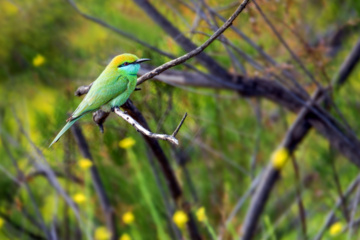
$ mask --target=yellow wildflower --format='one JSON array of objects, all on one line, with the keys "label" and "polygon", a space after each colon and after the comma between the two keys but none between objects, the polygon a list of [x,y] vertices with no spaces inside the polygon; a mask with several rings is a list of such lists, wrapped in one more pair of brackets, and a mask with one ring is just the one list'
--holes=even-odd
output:
[{"label": "yellow wildflower", "polygon": [[196,215],[199,222],[204,222],[206,219],[206,214],[205,209],[204,207],[200,207],[196,212]]},{"label": "yellow wildflower", "polygon": [[43,55],[39,54],[37,54],[33,59],[32,64],[33,62],[33,66],[38,67],[39,67],[45,63],[46,61],[45,57]]},{"label": "yellow wildflower", "polygon": [[5,220],[2,218],[0,218],[0,230],[2,228],[5,223]]},{"label": "yellow wildflower", "polygon": [[274,168],[278,170],[281,170],[284,166],[286,162],[289,157],[289,153],[287,149],[285,148],[281,148],[279,149],[278,149],[272,154],[271,161]]},{"label": "yellow wildflower", "polygon": [[329,230],[331,236],[334,236],[338,234],[342,231],[343,227],[343,224],[341,222],[337,222],[333,224],[332,224]]},{"label": "yellow wildflower", "polygon": [[125,233],[124,233],[120,236],[119,240],[131,240],[131,238],[129,234]]},{"label": "yellow wildflower", "polygon": [[132,137],[127,137],[129,138],[125,138],[119,142],[119,147],[122,148],[126,149],[130,148],[135,145],[136,142],[135,141]]},{"label": "yellow wildflower", "polygon": [[18,13],[19,9],[18,8],[13,2],[9,1],[0,1],[0,7],[2,10],[2,12],[9,16],[12,16]]},{"label": "yellow wildflower", "polygon": [[175,212],[173,216],[173,220],[176,225],[180,228],[184,228],[185,225],[188,221],[188,217],[186,213],[183,211],[179,210]]},{"label": "yellow wildflower", "polygon": [[92,166],[93,164],[91,160],[84,158],[83,158],[78,161],[78,165],[81,169],[86,170]]},{"label": "yellow wildflower", "polygon": [[129,212],[124,213],[122,217],[122,219],[124,223],[129,225],[134,222],[135,218],[132,212],[128,211]]},{"label": "yellow wildflower", "polygon": [[85,195],[81,193],[76,193],[78,194],[73,195],[73,201],[77,203],[77,204],[81,204],[85,202],[86,201],[86,197]]},{"label": "yellow wildflower", "polygon": [[111,238],[111,234],[107,229],[106,227],[102,226],[95,228],[95,232],[94,236],[95,240],[107,240]]}]

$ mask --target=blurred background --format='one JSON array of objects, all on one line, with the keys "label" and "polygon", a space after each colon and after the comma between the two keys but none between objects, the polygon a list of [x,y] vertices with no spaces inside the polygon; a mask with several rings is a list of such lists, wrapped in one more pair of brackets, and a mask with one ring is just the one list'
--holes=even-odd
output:
[{"label": "blurred background", "polygon": [[[102,135],[90,114],[79,121],[78,130],[82,132],[89,151],[79,145],[79,132],[69,131],[51,148],[47,147],[63,126],[68,116],[82,100],[73,94],[79,86],[87,85],[96,79],[112,57],[122,53],[132,53],[141,58],[152,58],[148,65],[144,65],[143,73],[169,61],[160,51],[178,57],[190,51],[176,41],[185,37],[199,47],[234,12],[241,2],[228,0],[219,1],[175,0],[128,1],[62,0],[0,0],[0,194],[0,239],[239,239],[249,205],[254,186],[296,117],[299,109],[290,109],[265,94],[247,95],[208,79],[218,77],[200,58],[193,58],[161,75],[145,82],[130,98],[134,106],[139,110],[153,132],[171,134],[187,111],[188,116],[178,134],[178,147],[160,139],[157,146],[164,155],[154,153],[154,147],[128,123],[112,113],[104,125],[105,131]],[[219,40],[214,41],[205,51],[206,55],[233,76],[242,76],[247,82],[257,77],[281,84],[285,89],[297,92],[301,89],[311,95],[318,86],[306,76],[302,68],[271,29],[266,19],[270,21],[282,38],[320,86],[327,87],[336,76],[340,67],[359,39],[360,19],[360,4],[357,0],[309,1],[294,0],[278,1],[256,0],[266,18],[264,18],[252,1]],[[359,213],[356,207],[360,193],[356,185],[347,193],[348,186],[357,178],[359,168],[333,147],[317,130],[311,130],[296,149],[296,167],[290,162],[285,166],[258,222],[254,239],[312,239],[317,236],[329,213],[335,213],[320,235],[325,239],[358,239]],[[355,68],[343,86],[331,94],[334,106],[327,112],[359,137],[360,125],[359,119],[360,67]],[[147,3],[183,34],[176,36],[152,17]],[[187,73],[205,75],[205,84],[198,83],[198,79],[189,77]],[[174,74],[182,75],[187,81],[179,82],[170,77]],[[177,191],[169,182],[169,173],[178,185]],[[346,198],[345,203],[335,207],[339,198]],[[292,77],[277,79],[285,71]],[[173,169],[167,173],[163,170],[165,165]]]}]

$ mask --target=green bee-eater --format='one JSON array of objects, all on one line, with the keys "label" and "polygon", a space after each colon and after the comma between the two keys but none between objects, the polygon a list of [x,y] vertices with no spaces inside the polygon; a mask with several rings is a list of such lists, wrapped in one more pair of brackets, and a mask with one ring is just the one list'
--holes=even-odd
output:
[{"label": "green bee-eater", "polygon": [[137,74],[140,68],[140,63],[151,59],[140,59],[136,56],[131,54],[123,54],[115,57],[112,60],[100,75],[94,82],[86,96],[71,116],[71,117],[67,119],[67,123],[55,138],[49,147],[59,140],[59,139],[73,124],[87,113],[100,109],[106,112],[110,112],[112,108],[119,107],[124,104],[134,90],[137,84]]}]

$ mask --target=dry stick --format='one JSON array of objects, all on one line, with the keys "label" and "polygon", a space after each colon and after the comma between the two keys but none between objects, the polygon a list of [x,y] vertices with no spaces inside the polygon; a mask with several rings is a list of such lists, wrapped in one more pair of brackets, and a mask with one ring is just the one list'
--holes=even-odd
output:
[{"label": "dry stick", "polygon": [[[138,6],[142,8],[146,14],[156,22],[168,35],[172,37],[174,41],[186,51],[189,52],[193,51],[198,48],[191,40],[186,37],[168,20],[154,7],[151,4],[148,0],[134,0]],[[184,60],[183,62],[192,57],[196,55],[197,60],[203,65],[207,67],[207,68],[213,75],[218,76],[229,76],[228,72],[221,66],[212,58],[208,55],[204,53],[200,53],[204,50],[202,49],[197,53]],[[217,35],[213,34],[216,35],[214,39],[217,37],[230,26],[232,22],[242,10],[242,9],[238,12],[236,12],[231,16],[232,20],[228,26],[224,27],[222,31]],[[243,6],[244,9],[249,0],[245,0]],[[205,49],[208,46],[204,46]],[[210,44],[213,40],[208,43]]]},{"label": "dry stick", "polygon": [[[269,55],[258,45],[254,42],[247,36],[241,31],[237,28],[233,26],[231,26],[231,28],[236,34],[242,38],[249,44],[267,61],[272,65],[280,68],[281,66]],[[293,74],[286,70],[281,70],[282,74],[286,77],[306,96],[308,96],[307,92],[306,91],[294,77]],[[213,9],[209,7],[208,6],[209,11],[217,17],[222,21],[225,22],[226,19],[225,19]]]},{"label": "dry stick", "polygon": [[[334,219],[335,211],[341,206],[344,199],[344,198],[338,198],[338,199],[334,207],[331,212],[327,215],[326,219],[323,224],[318,233],[315,237],[314,240],[320,240],[322,237],[327,228],[330,226]],[[344,194],[345,199],[347,197],[354,191],[354,189],[359,185],[360,179],[360,175],[358,175],[354,181],[350,184]]]},{"label": "dry stick", "polygon": [[271,22],[263,12],[260,7],[256,2],[257,1],[253,0],[253,2],[255,5],[257,9],[265,21],[269,26],[279,40],[297,63],[300,67],[310,79],[312,82],[316,84],[318,88],[321,88],[321,86],[316,80],[314,77],[308,70],[297,56],[291,49],[284,39],[282,37],[280,33],[279,33]]},{"label": "dry stick", "polygon": [[[216,31],[218,28],[219,27],[213,14],[210,11],[211,20],[212,21],[210,21],[205,13],[201,10],[202,6],[208,7],[204,1],[203,0],[199,2],[201,2],[201,6],[200,3],[197,7],[198,11],[197,11],[201,17],[208,25],[213,31]],[[239,69],[244,75],[245,76],[247,75],[246,72],[245,66],[238,60],[230,49],[226,44],[222,42],[222,44],[226,50],[228,54],[232,64],[235,69]],[[223,35],[219,37],[222,38],[227,39]],[[194,0],[192,4],[197,5],[197,4]]]},{"label": "dry stick", "polygon": [[105,219],[107,227],[111,233],[111,240],[117,240],[119,236],[118,235],[116,227],[117,226],[115,213],[111,205],[107,195],[99,173],[91,154],[87,143],[78,124],[75,123],[71,129],[83,157],[89,159],[93,163],[90,169],[91,175],[95,190],[98,196],[103,213],[105,215]]},{"label": "dry stick", "polygon": [[[195,56],[200,54],[207,47],[218,37],[228,28],[230,27],[232,23],[236,18],[245,8],[249,1],[250,0],[244,0],[243,2],[236,10],[226,22],[205,42],[201,46],[197,47],[195,45],[191,45],[192,48],[190,52],[178,58],[168,62],[158,67],[152,71],[145,74],[138,79],[138,85],[151,78],[172,67],[180,64]],[[146,6],[149,6],[147,0],[135,0],[139,5],[146,4]],[[215,74],[216,76],[224,72],[220,69],[219,72]],[[226,76],[230,76],[226,71],[223,75]],[[219,67],[213,69],[213,71],[218,70]],[[207,65],[213,64],[212,62]],[[154,8],[151,5],[150,8]],[[206,61],[208,60],[203,60]]]},{"label": "dry stick", "polygon": [[176,129],[172,135],[161,134],[153,133],[148,130],[139,124],[139,123],[126,113],[120,110],[120,108],[116,107],[114,110],[114,111],[117,115],[121,117],[130,124],[139,132],[151,138],[161,139],[164,140],[168,141],[173,144],[178,145],[179,142],[178,141],[175,137],[175,136],[179,130],[185,119],[187,115],[186,113]]},{"label": "dry stick", "polygon": [[[280,171],[276,169],[270,164],[267,168],[261,183],[254,196],[249,210],[246,216],[243,228],[244,233],[243,238],[245,240],[252,239],[255,232],[257,223],[267,201],[270,193],[279,177]],[[287,133],[280,147],[283,147],[287,149],[291,155],[297,146],[307,134],[311,127],[309,121],[314,124],[310,118],[309,113],[306,107],[304,106],[294,123]],[[333,79],[337,87],[341,86],[349,76],[360,59],[360,39],[352,50],[349,55],[340,68],[338,75]],[[308,103],[308,105],[311,105],[319,100],[323,100],[324,95],[319,89]],[[345,146],[336,145],[338,149],[340,149]],[[353,161],[356,162],[355,158]]]}]

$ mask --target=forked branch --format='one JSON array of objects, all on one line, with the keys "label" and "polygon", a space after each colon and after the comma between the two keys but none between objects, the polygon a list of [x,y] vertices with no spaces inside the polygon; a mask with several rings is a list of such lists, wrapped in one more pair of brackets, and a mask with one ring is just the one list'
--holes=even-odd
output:
[{"label": "forked branch", "polygon": [[175,137],[177,133],[182,125],[187,115],[185,112],[185,114],[175,131],[174,131],[172,135],[161,134],[153,133],[148,130],[138,123],[138,122],[125,112],[121,111],[117,106],[114,110],[114,111],[117,115],[121,117],[130,124],[139,132],[149,137],[168,141],[172,143],[173,144],[178,145],[179,143],[177,139]]}]

